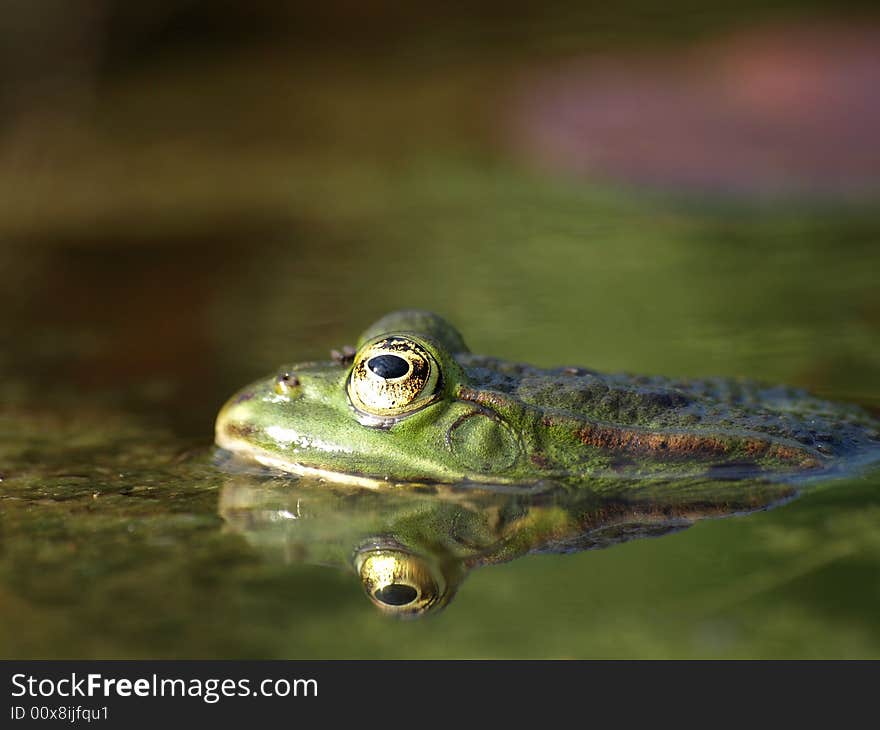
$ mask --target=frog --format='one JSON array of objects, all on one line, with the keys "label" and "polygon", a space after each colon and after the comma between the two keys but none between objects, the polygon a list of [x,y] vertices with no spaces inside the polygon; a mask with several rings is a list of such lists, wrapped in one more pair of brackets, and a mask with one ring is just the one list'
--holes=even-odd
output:
[{"label": "frog", "polygon": [[459,331],[439,314],[411,308],[386,314],[365,329],[354,346],[332,352],[330,359],[290,364],[236,392],[217,414],[215,444],[240,459],[291,474],[371,488],[412,484],[453,483],[536,490],[559,484],[601,491],[624,481],[637,489],[652,483],[748,479],[805,480],[848,471],[880,456],[880,425],[874,415],[856,405],[826,401],[799,388],[728,377],[689,378],[602,372],[579,366],[544,367],[472,353]]}]

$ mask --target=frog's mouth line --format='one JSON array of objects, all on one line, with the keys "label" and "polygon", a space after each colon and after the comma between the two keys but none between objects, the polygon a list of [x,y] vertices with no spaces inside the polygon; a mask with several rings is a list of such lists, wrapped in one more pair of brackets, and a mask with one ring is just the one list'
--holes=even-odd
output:
[{"label": "frog's mouth line", "polygon": [[253,460],[264,466],[300,476],[315,478],[334,483],[358,486],[371,489],[396,485],[395,481],[380,478],[339,472],[321,468],[308,466],[300,463],[279,457],[219,429],[215,441],[219,447],[224,449],[244,458]]},{"label": "frog's mouth line", "polygon": [[215,441],[216,446],[246,460],[251,460],[267,467],[298,476],[313,478],[336,484],[361,487],[374,490],[390,488],[452,486],[481,489],[497,492],[532,494],[546,490],[552,483],[545,480],[520,483],[507,483],[501,480],[494,480],[485,482],[463,479],[456,481],[447,481],[432,479],[401,479],[335,471],[319,467],[310,466],[281,457],[264,450],[235,435],[235,429],[217,429]]}]

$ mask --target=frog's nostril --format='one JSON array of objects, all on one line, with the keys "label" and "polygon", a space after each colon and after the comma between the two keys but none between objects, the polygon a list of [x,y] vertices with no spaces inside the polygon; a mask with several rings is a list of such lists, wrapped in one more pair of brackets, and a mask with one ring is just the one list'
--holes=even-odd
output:
[{"label": "frog's nostril", "polygon": [[293,372],[283,372],[276,378],[275,389],[276,393],[282,395],[286,395],[293,389],[300,385],[300,380]]}]

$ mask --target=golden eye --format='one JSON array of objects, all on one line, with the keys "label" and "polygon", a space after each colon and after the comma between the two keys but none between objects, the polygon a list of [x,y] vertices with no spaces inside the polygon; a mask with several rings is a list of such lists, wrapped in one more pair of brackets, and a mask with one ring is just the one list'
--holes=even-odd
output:
[{"label": "golden eye", "polygon": [[355,566],[367,595],[374,604],[384,612],[402,617],[419,615],[429,610],[442,600],[445,594],[446,584],[439,572],[432,570],[426,561],[413,554],[397,549],[371,549],[356,556]]},{"label": "golden eye", "polygon": [[356,357],[348,382],[348,394],[353,407],[361,413],[385,419],[399,417],[413,412],[433,401],[439,393],[440,379],[439,369],[436,362],[428,350],[414,340],[400,336],[390,336],[366,345]]}]

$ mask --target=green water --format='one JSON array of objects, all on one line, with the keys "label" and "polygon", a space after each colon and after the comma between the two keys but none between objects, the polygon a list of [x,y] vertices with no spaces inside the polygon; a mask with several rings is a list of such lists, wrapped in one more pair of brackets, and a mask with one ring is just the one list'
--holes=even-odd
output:
[{"label": "green water", "polygon": [[542,182],[515,171],[448,166],[401,180],[393,205],[364,217],[346,240],[333,230],[292,231],[287,239],[129,248],[124,257],[83,242],[5,252],[3,278],[23,283],[11,292],[6,331],[0,453],[3,465],[0,631],[4,657],[401,657],[878,656],[880,649],[880,483],[875,472],[817,487],[799,500],[769,512],[704,522],[682,533],[568,555],[534,555],[472,571],[447,610],[418,622],[400,623],[379,615],[366,600],[354,573],[290,561],[248,542],[218,515],[219,492],[227,478],[205,456],[217,407],[234,388],[288,360],[313,357],[351,340],[365,322],[393,307],[415,305],[437,309],[461,324],[473,348],[515,359],[677,375],[738,374],[804,385],[828,397],[877,405],[878,348],[877,219],[857,212],[706,211]]},{"label": "green water", "polygon": [[[365,598],[356,575],[308,544],[335,544],[340,555],[352,531],[390,511],[425,510],[425,495],[348,497],[337,504],[316,485],[291,484],[302,496],[302,514],[321,517],[299,539],[237,524],[221,515],[221,499],[238,477],[216,468],[211,448],[214,415],[228,394],[284,362],[325,357],[387,311],[407,306],[437,310],[459,326],[474,351],[547,366],[565,364],[675,376],[745,376],[803,386],[825,397],[880,408],[880,216],[873,205],[791,200],[727,201],[621,189],[539,173],[494,146],[481,123],[467,116],[495,68],[451,86],[446,74],[369,73],[369,85],[350,68],[316,75],[323,83],[297,82],[310,107],[299,143],[288,143],[285,121],[244,103],[235,122],[221,116],[229,97],[266,103],[277,77],[222,69],[207,76],[198,68],[136,79],[105,97],[96,129],[60,132],[52,164],[4,172],[0,257],[0,655],[7,657],[443,658],[458,657],[880,657],[880,474],[870,471],[812,487],[803,497],[770,511],[702,522],[682,532],[588,551],[529,555],[471,570],[445,611],[407,623],[381,616]],[[202,95],[198,112],[184,102],[195,87]]]}]

